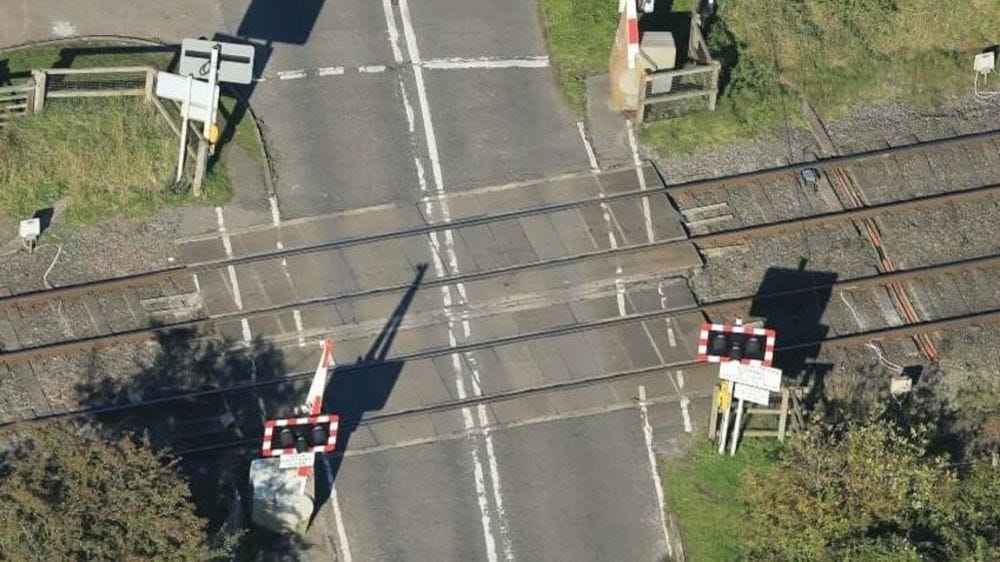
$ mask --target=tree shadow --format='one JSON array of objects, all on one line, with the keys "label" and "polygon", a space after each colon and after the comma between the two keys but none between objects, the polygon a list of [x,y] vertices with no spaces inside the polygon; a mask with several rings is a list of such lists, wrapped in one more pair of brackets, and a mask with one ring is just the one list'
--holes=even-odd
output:
[{"label": "tree shadow", "polygon": [[325,474],[315,478],[316,486],[315,507],[310,525],[330,496],[352,435],[359,426],[365,413],[383,409],[403,367],[403,362],[386,359],[406,314],[427,270],[427,264],[419,264],[414,279],[365,355],[352,364],[335,368],[325,390],[323,411],[340,415],[337,449],[335,453],[324,455],[319,467]]},{"label": "tree shadow", "polygon": [[[86,408],[101,408],[87,420],[96,430],[109,437],[132,434],[145,438],[155,450],[179,451],[255,438],[260,435],[264,414],[260,409],[261,390],[255,389],[218,393],[217,389],[280,376],[286,371],[282,352],[266,341],[255,340],[245,349],[233,352],[231,342],[208,337],[190,328],[159,331],[155,339],[157,352],[134,373],[124,376],[111,375],[122,366],[104,363],[96,353],[91,355],[85,377],[73,387],[79,403]],[[211,460],[180,458],[180,467],[189,479],[197,510],[215,525],[226,517],[236,491],[244,487],[249,456],[245,450],[235,448],[215,454]],[[266,397],[268,405],[274,407],[294,403],[297,397],[294,385],[268,385]],[[202,392],[200,396],[177,398],[191,392]],[[150,403],[141,407],[128,407],[140,401]]]}]

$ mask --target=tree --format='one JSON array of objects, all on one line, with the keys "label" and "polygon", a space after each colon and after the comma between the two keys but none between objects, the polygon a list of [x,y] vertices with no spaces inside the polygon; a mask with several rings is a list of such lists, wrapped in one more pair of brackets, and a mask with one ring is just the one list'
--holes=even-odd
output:
[{"label": "tree", "polygon": [[944,457],[928,454],[922,434],[904,431],[892,422],[882,420],[851,425],[843,432],[820,427],[791,442],[782,460],[772,467],[748,472],[745,476],[745,499],[747,506],[746,540],[753,558],[773,560],[915,560],[919,559],[992,560],[1000,558],[1000,524],[995,503],[1000,499],[1000,473],[983,460],[961,467],[949,466]]},{"label": "tree", "polygon": [[0,484],[0,560],[204,560],[212,558],[213,552],[207,544],[206,522],[194,513],[187,482],[179,474],[175,460],[157,454],[145,444],[129,437],[110,443],[95,437],[85,436],[67,427],[55,425],[35,428],[17,437],[20,445],[5,465]]}]

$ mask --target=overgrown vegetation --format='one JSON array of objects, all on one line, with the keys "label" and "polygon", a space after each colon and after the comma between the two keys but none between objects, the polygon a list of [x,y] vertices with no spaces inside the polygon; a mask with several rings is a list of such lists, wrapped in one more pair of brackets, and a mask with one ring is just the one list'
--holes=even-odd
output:
[{"label": "overgrown vegetation", "polygon": [[705,443],[695,447],[682,459],[659,462],[667,503],[678,522],[688,559],[697,562],[703,561],[720,562],[741,560],[742,550],[737,523],[745,518],[746,508],[741,496],[745,471],[749,468],[764,468],[772,465],[777,461],[780,445],[777,441],[747,440],[741,447],[737,456],[719,455],[711,444]]},{"label": "overgrown vegetation", "polygon": [[791,438],[785,446],[746,439],[735,457],[719,456],[708,444],[695,448],[685,459],[663,462],[661,467],[668,504],[678,520],[686,547],[693,560],[853,561],[946,560],[980,561],[1000,559],[1000,469],[996,466],[1000,444],[1000,412],[995,405],[995,384],[961,384],[946,394],[936,371],[923,374],[925,381],[906,397],[878,399],[853,397],[849,383],[842,398],[823,397],[814,407],[810,432]]},{"label": "overgrown vegetation", "polygon": [[663,153],[687,152],[710,144],[755,136],[777,125],[800,123],[799,96],[806,98],[822,116],[833,117],[858,104],[878,100],[896,99],[925,107],[967,90],[971,83],[971,54],[1000,40],[1000,32],[990,22],[1000,21],[1000,3],[990,0],[972,0],[945,6],[935,0],[805,0],[798,2],[772,2],[765,0],[732,0],[721,2],[706,39],[715,56],[722,61],[728,74],[716,113],[701,112],[650,125],[642,138]]},{"label": "overgrown vegetation", "polygon": [[33,429],[17,437],[21,446],[5,464],[0,483],[0,560],[209,560],[233,550],[231,542],[218,550],[210,547],[205,522],[194,513],[188,486],[179,474],[174,460],[156,455],[147,445],[128,437],[111,444],[60,426],[46,426]]},{"label": "overgrown vegetation", "polygon": [[[153,107],[135,98],[112,98],[53,102],[42,113],[13,120],[0,136],[0,213],[20,217],[28,216],[65,198],[67,203],[66,216],[70,223],[85,224],[116,216],[141,217],[164,204],[182,204],[192,200],[188,190],[171,188],[177,153],[177,142],[172,132]],[[207,199],[216,201],[226,199],[228,187],[224,174],[218,173],[206,183]]]},{"label": "overgrown vegetation", "polygon": [[947,457],[930,452],[927,431],[901,428],[892,421],[873,420],[863,424],[852,424],[843,429],[822,428],[809,432],[804,438],[793,440],[782,460],[771,467],[746,471],[744,478],[746,508],[744,536],[748,558],[774,560],[997,560],[1000,556],[1000,523],[996,506],[1000,504],[1000,470],[981,460],[953,466]]},{"label": "overgrown vegetation", "polygon": [[[649,124],[641,138],[662,154],[677,154],[756,135],[783,124],[801,125],[800,96],[809,100],[824,117],[837,116],[856,104],[877,100],[896,99],[920,105],[934,104],[968,89],[971,83],[971,54],[1000,41],[1000,3],[993,0],[972,0],[944,5],[937,0],[805,0],[778,3],[772,0],[729,0],[718,3],[717,17],[711,18],[706,39],[712,52],[724,65],[722,92],[715,112],[703,111]],[[552,58],[573,108],[583,111],[583,77],[607,72],[607,62],[618,19],[615,2],[594,2],[587,0],[541,0]],[[692,2],[659,0],[656,11],[671,11],[684,19]]]}]

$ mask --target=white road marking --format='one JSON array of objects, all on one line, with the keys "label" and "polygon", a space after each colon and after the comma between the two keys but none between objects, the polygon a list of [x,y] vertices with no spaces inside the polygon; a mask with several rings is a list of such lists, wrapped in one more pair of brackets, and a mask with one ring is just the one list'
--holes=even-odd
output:
[{"label": "white road marking", "polygon": [[52,35],[59,37],[69,37],[77,35],[77,30],[71,22],[67,21],[58,20],[52,22],[51,29]]},{"label": "white road marking", "polygon": [[324,465],[327,484],[331,490],[330,494],[330,502],[333,509],[333,513],[339,544],[339,552],[342,562],[352,562],[352,558],[346,531],[336,489],[332,476],[332,468],[330,465],[328,455],[324,454],[319,455]]},{"label": "white road marking", "polygon": [[382,0],[382,5],[387,25],[387,32],[393,55],[393,59],[397,63],[403,62],[402,54],[398,43],[399,37],[398,31],[393,13],[392,14],[391,0]]},{"label": "white road marking", "polygon": [[[626,123],[627,134],[633,158],[633,162],[635,167],[638,181],[641,190],[646,190],[647,187],[642,168],[636,140],[631,120],[629,118]],[[648,241],[652,243],[655,241],[655,235],[652,227],[650,206],[648,197],[643,197],[641,201],[643,209],[644,218]]]},{"label": "white road marking", "polygon": [[[215,207],[218,224],[218,229],[222,238],[223,247],[228,258],[233,258],[233,252],[230,238],[226,230],[224,221],[223,210],[221,207]],[[243,304],[239,285],[234,266],[230,265],[227,268],[234,301],[239,310],[243,310]]]},{"label": "white road marking", "polygon": [[329,76],[342,75],[345,71],[344,67],[336,66],[332,66],[328,67],[321,67],[317,69],[317,74],[320,76]]},{"label": "white road marking", "polygon": [[673,549],[672,544],[666,523],[664,494],[661,481],[657,467],[655,455],[653,448],[653,432],[649,421],[645,387],[641,385],[638,387],[639,397],[639,407],[642,424],[642,428],[655,489],[658,507],[659,507],[659,519],[669,555],[673,556]]},{"label": "white road marking", "polygon": [[594,173],[598,173],[600,170],[592,145],[586,135],[585,127],[583,123],[578,121],[577,126],[580,136],[584,144],[591,170]]},{"label": "white road marking", "polygon": [[280,211],[278,205],[276,196],[272,196],[268,197],[270,206],[272,220],[272,224],[276,227],[280,226]]},{"label": "white road marking", "polygon": [[512,68],[546,68],[550,65],[548,56],[538,56],[536,57],[510,58],[492,58],[488,57],[476,58],[449,58],[435,59],[418,62],[421,67],[432,69],[489,69]]},{"label": "white road marking", "polygon": [[675,333],[672,324],[672,318],[666,318],[667,328],[668,341],[671,348],[675,348],[677,345]]},{"label": "white road marking", "polygon": [[305,339],[303,329],[303,324],[300,309],[293,309],[293,317],[296,328],[298,335],[298,343],[299,347],[305,347]]},{"label": "white road marking", "polygon": [[358,67],[358,71],[361,73],[378,73],[386,71],[386,66],[382,65],[363,65]]},{"label": "white road marking", "polygon": [[[408,56],[412,64],[426,147],[436,194],[440,196],[444,195],[443,179],[438,150],[421,65],[421,60],[410,16],[407,0],[399,0],[398,4]],[[486,545],[487,559],[491,562],[497,561],[498,557],[484,475],[478,444],[472,443],[471,451],[474,468],[474,478]],[[484,434],[494,499],[505,560],[513,560],[512,547],[504,516],[496,457],[491,436]],[[442,286],[443,303],[448,323],[449,344],[454,348],[458,343],[455,334],[455,321],[452,310],[451,286]],[[431,232],[429,238],[435,270],[438,277],[446,276],[446,272],[440,252],[440,241],[436,232]],[[444,230],[445,248],[451,272],[454,276],[459,273],[457,256],[455,252],[453,231]],[[383,7],[385,11],[390,39],[398,63],[402,57],[397,50],[394,17],[388,1],[384,0]],[[456,378],[456,389],[460,399],[467,396],[459,354],[452,354],[452,360]],[[466,407],[461,410],[466,430],[474,429],[475,425],[470,408]],[[427,193],[427,186],[423,174],[423,167],[417,157],[416,161],[421,191]],[[450,212],[447,200],[441,200],[440,208],[444,221],[450,221]],[[478,368],[473,373],[473,391],[478,397],[482,393],[478,380]],[[456,288],[463,303],[468,305],[464,284],[457,284]],[[471,336],[471,330],[466,319],[463,323],[466,340]],[[484,409],[479,412],[481,423],[488,423]],[[427,215],[432,216],[432,204],[429,200],[426,204]],[[407,117],[411,118],[413,109],[407,109]],[[416,130],[411,121],[410,131]]]},{"label": "white road marking", "polygon": [[245,346],[249,347],[252,341],[252,336],[248,320],[249,319],[243,318],[241,320],[241,324],[243,340]]},{"label": "white road marking", "polygon": [[277,77],[281,80],[287,80],[304,78],[308,75],[306,70],[291,70],[289,71],[281,71],[277,72]]},{"label": "white road marking", "polygon": [[[680,404],[685,431],[687,433],[692,433],[692,425],[688,406],[689,406],[690,401],[688,397],[682,395],[681,398]],[[680,392],[683,392],[684,384],[684,378],[682,370],[679,369],[675,371],[677,386]]]}]

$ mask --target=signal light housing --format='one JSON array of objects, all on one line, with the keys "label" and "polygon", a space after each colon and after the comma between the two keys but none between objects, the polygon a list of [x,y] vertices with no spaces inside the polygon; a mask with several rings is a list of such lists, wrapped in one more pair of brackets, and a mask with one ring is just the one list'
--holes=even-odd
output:
[{"label": "signal light housing", "polygon": [[768,366],[772,364],[776,338],[776,334],[774,330],[741,325],[704,323],[701,328],[699,339],[698,360],[718,363],[734,361],[749,365]]},{"label": "signal light housing", "polygon": [[305,417],[270,420],[265,422],[262,449],[262,457],[268,457],[311,452],[331,452],[335,449],[339,424],[339,416],[330,414]]}]

